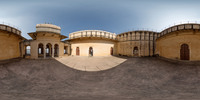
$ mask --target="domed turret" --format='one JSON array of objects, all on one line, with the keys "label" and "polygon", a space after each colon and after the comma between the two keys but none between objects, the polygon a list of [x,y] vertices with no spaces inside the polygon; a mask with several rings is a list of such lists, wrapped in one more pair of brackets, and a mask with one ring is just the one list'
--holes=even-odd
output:
[{"label": "domed turret", "polygon": [[37,24],[36,27],[36,32],[51,32],[60,34],[61,32],[61,28],[58,26],[50,24]]}]

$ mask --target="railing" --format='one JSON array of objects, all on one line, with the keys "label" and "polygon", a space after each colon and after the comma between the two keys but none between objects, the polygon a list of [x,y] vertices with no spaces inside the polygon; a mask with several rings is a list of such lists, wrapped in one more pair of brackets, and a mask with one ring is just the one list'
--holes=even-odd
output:
[{"label": "railing", "polygon": [[0,24],[0,30],[4,30],[10,32],[20,35],[21,35],[21,31],[15,28],[8,26],[9,25]]},{"label": "railing", "polygon": [[175,31],[184,30],[189,30],[194,29],[199,30],[200,28],[200,24],[192,24],[188,23],[190,24],[184,24],[173,26],[164,30],[160,33],[160,37],[164,35]]},{"label": "railing", "polygon": [[72,39],[86,37],[99,37],[102,38],[100,37],[105,38],[116,40],[116,36],[112,36],[98,35],[79,35],[77,36],[72,36],[68,38],[71,39]]}]

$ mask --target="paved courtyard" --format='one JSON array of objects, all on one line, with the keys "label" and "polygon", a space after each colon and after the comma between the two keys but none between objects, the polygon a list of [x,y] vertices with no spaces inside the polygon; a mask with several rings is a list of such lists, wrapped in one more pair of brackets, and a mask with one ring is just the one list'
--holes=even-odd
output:
[{"label": "paved courtyard", "polygon": [[56,60],[64,64],[69,67],[79,70],[84,71],[100,71],[109,69],[114,67],[124,62],[125,61],[127,60],[124,58],[115,57],[111,56],[103,57],[92,57],[76,56],[66,56],[68,57],[56,58]]},{"label": "paved courtyard", "polygon": [[14,62],[7,64],[0,65],[0,100],[200,100],[200,64],[197,62],[193,63],[183,62],[171,62],[167,61],[157,58],[145,58],[121,58],[127,60],[112,68],[106,70],[100,71],[83,71],[77,70],[66,65],[55,59],[48,59],[32,60],[24,59]]}]

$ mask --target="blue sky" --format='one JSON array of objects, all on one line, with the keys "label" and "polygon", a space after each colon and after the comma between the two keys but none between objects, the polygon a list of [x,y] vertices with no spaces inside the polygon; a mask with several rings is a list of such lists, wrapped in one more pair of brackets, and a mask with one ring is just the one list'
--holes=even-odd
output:
[{"label": "blue sky", "polygon": [[81,30],[103,30],[115,33],[117,34],[133,30],[141,30],[145,29],[146,30],[161,31],[166,28],[175,24],[185,23],[190,22],[196,22],[200,23],[200,1],[196,0],[5,0],[0,2],[0,23],[4,22],[13,26],[19,27],[22,31],[22,35],[30,40],[30,38],[27,33],[36,31],[35,26],[40,23],[45,23],[45,22],[54,24],[59,26],[63,29],[61,31],[63,35],[68,35],[69,33]]}]

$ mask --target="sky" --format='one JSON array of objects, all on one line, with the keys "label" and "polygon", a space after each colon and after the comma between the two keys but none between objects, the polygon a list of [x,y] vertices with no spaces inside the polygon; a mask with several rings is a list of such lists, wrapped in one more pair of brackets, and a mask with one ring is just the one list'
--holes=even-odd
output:
[{"label": "sky", "polygon": [[69,36],[69,33],[82,30],[102,30],[118,34],[129,31],[138,30],[146,30],[155,31],[159,32],[169,27],[177,24],[186,23],[200,23],[200,1],[198,0],[0,0],[0,22],[17,28],[21,30],[24,37],[31,40],[27,33],[36,31],[35,24],[48,23],[60,26],[62,35]]}]

